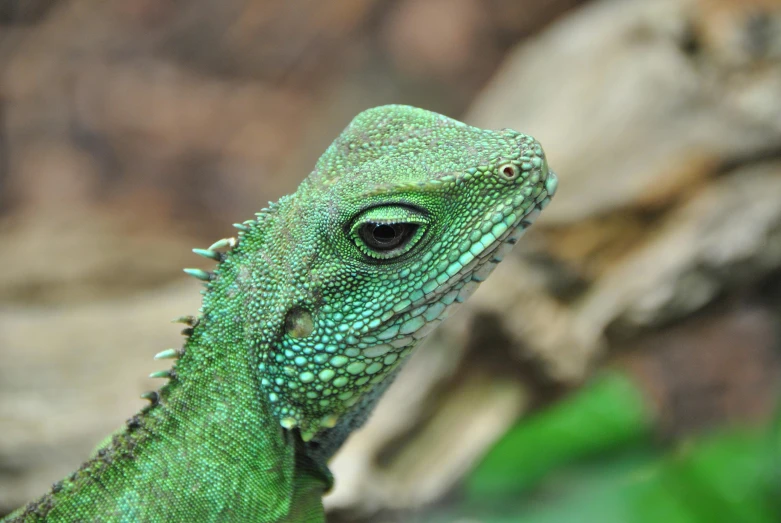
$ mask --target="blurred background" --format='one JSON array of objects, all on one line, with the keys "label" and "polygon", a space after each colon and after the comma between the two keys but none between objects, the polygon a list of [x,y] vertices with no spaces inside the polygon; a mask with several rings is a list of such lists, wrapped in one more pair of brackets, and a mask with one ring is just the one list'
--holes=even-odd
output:
[{"label": "blurred background", "polygon": [[331,522],[779,522],[781,511],[781,0],[350,0],[322,2],[314,0],[0,0],[0,515],[30,500],[80,464],[99,441],[143,405],[137,394],[152,388],[153,353],[182,343],[169,319],[198,310],[198,287],[179,268],[201,264],[189,251],[232,234],[230,224],[248,219],[268,202],[294,190],[327,145],[359,110],[386,103],[415,104],[486,128],[514,128],[539,138],[561,180],[559,193],[529,234],[452,321],[447,321],[412,358],[364,430],[355,434],[332,463],[337,488],[325,499]]}]

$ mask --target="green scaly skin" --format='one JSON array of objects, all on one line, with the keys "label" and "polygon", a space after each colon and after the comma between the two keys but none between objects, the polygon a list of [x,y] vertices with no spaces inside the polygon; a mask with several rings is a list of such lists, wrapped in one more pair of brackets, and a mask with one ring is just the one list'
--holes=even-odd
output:
[{"label": "green scaly skin", "polygon": [[359,114],[324,154],[296,192],[259,213],[257,219],[239,224],[238,240],[224,240],[196,253],[219,261],[215,272],[185,270],[207,283],[200,317],[183,321],[191,323],[184,349],[163,351],[156,357],[177,359],[172,370],[155,374],[170,379],[160,391],[144,395],[151,402],[75,473],[55,485],[50,493],[11,515],[7,521],[75,521],[160,522],[252,521],[264,523],[287,521],[325,521],[321,499],[332,483],[326,462],[352,430],[361,425],[414,346],[476,289],[551,199],[557,183],[536,140],[512,130],[485,131],[421,109],[385,105]]}]

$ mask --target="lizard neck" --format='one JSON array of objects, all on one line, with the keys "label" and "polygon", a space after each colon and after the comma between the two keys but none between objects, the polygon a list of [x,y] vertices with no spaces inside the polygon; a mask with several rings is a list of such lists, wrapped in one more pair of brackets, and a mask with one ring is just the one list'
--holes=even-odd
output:
[{"label": "lizard neck", "polygon": [[258,343],[269,344],[278,331],[278,321],[257,322],[247,315],[244,294],[235,290],[247,269],[240,256],[234,262],[220,264],[220,278],[210,283],[204,299],[203,311],[184,346],[183,352],[170,373],[170,380],[152,399],[152,403],[128,421],[127,425],[74,474],[55,485],[53,491],[27,509],[54,519],[59,516],[86,520],[103,519],[119,512],[131,520],[169,520],[210,521],[218,514],[225,521],[253,521],[268,522],[301,520],[299,516],[322,514],[321,496],[329,485],[329,480],[307,455],[299,436],[282,428],[260,389],[256,353]]}]

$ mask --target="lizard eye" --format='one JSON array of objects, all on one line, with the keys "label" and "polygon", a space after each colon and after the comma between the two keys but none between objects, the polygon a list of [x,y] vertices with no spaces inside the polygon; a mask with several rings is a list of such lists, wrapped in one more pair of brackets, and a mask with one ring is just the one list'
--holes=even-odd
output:
[{"label": "lizard eye", "polygon": [[365,212],[355,220],[351,230],[351,235],[354,243],[363,254],[371,258],[385,260],[396,258],[411,251],[424,235],[427,223],[427,217],[419,211],[405,207],[392,206],[390,207],[377,207]]},{"label": "lizard eye", "polygon": [[369,247],[378,251],[388,251],[397,248],[411,239],[420,225],[412,223],[364,223],[359,230],[359,234],[364,243]]}]

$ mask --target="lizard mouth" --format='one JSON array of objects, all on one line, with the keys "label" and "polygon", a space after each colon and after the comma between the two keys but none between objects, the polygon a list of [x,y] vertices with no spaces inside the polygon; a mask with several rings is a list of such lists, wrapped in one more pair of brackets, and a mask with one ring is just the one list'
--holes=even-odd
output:
[{"label": "lizard mouth", "polygon": [[549,203],[556,191],[558,183],[557,177],[553,171],[549,171],[543,190],[537,198],[530,210],[515,221],[493,242],[475,256],[473,260],[463,266],[458,272],[422,298],[414,302],[407,308],[401,311],[401,315],[419,307],[429,305],[442,300],[445,295],[454,291],[455,295],[450,301],[463,302],[488,275],[493,269],[512,248],[535,221],[542,211]]},{"label": "lizard mouth", "polygon": [[[387,347],[388,343],[397,350],[409,347],[432,331],[447,316],[453,305],[465,301],[512,248],[537,218],[550,201],[556,190],[557,180],[554,172],[549,172],[541,191],[535,199],[528,211],[510,223],[502,222],[505,230],[496,236],[492,231],[490,244],[479,250],[470,250],[471,257],[454,270],[444,271],[439,278],[430,280],[414,291],[420,295],[379,325],[374,330],[380,346]],[[483,238],[473,244],[484,246]],[[401,327],[408,325],[406,334]],[[510,214],[518,213],[517,206]]]}]

